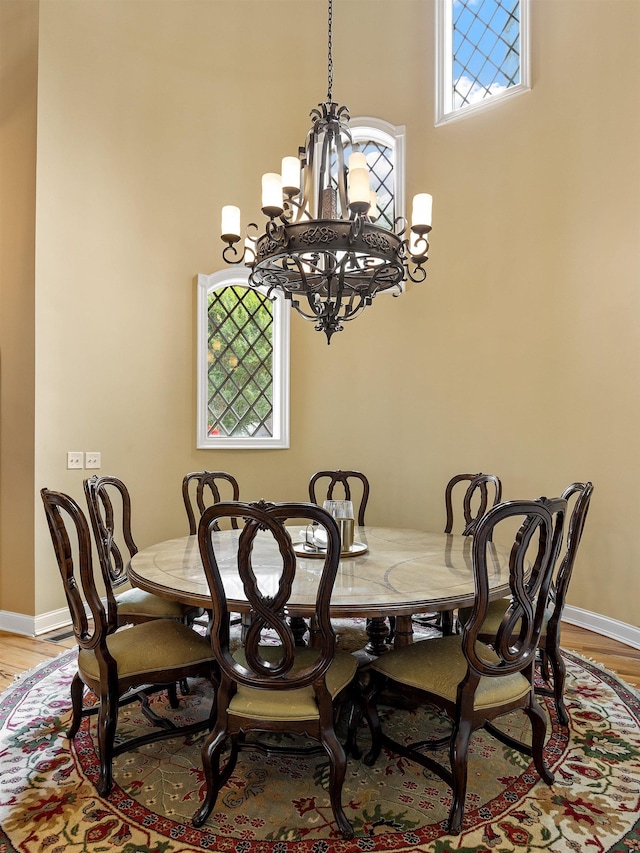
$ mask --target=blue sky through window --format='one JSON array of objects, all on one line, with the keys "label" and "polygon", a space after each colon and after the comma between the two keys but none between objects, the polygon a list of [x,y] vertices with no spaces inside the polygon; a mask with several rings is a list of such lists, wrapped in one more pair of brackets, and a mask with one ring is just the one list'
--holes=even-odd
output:
[{"label": "blue sky through window", "polygon": [[475,103],[520,83],[520,0],[453,0],[453,66],[454,110]]}]

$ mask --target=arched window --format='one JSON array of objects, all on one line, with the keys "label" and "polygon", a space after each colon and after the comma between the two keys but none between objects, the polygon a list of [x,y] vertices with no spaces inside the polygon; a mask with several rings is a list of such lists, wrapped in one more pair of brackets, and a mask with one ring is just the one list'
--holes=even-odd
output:
[{"label": "arched window", "polygon": [[436,125],[474,113],[478,110],[530,89],[529,78],[529,0],[436,0],[437,61],[436,66]]},{"label": "arched window", "polygon": [[285,448],[289,446],[289,306],[281,294],[273,294],[248,286],[248,268],[240,267],[198,277],[197,414],[197,448]]}]

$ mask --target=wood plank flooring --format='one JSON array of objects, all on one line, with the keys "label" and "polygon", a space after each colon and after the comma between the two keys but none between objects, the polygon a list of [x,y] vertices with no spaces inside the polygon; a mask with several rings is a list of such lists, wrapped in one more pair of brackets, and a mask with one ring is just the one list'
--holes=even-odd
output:
[{"label": "wood plank flooring", "polygon": [[[563,647],[595,661],[616,674],[624,681],[640,689],[640,651],[590,631],[566,624],[562,627],[562,643]],[[68,648],[73,648],[75,644],[73,636],[53,641],[49,638],[31,638],[0,631],[0,692],[12,683],[15,677],[44,661],[55,657]]]}]

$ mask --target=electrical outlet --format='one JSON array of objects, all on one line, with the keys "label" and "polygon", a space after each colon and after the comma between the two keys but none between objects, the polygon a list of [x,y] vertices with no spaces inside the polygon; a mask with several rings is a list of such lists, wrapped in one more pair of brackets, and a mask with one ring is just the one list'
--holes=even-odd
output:
[{"label": "electrical outlet", "polygon": [[84,462],[84,453],[82,452],[72,451],[67,453],[67,469],[82,469]]},{"label": "electrical outlet", "polygon": [[85,469],[101,469],[101,452],[94,452],[87,451],[85,454]]}]

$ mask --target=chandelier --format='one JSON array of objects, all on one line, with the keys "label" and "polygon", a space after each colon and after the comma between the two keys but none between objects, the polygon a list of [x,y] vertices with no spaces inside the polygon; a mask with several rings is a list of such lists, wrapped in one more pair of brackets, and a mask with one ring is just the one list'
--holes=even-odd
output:
[{"label": "chandelier", "polygon": [[[262,212],[267,218],[263,233],[253,221],[246,227],[243,251],[236,246],[241,240],[241,216],[239,207],[228,205],[222,208],[221,238],[227,244],[222,253],[224,261],[231,264],[243,263],[250,269],[249,284],[254,287],[266,287],[268,294],[280,290],[301,316],[315,323],[315,329],[324,332],[329,344],[333,333],[343,330],[343,323],[360,315],[379,292],[392,290],[397,297],[402,291],[402,283],[408,279],[417,283],[425,280],[429,246],[427,235],[431,228],[432,197],[425,193],[414,195],[410,230],[405,217],[396,217],[392,229],[377,224],[376,192],[370,189],[370,174],[365,154],[352,142],[348,109],[332,101],[333,67],[332,42],[333,0],[328,0],[328,98],[311,112],[312,123],[304,148],[299,148],[298,157],[283,157],[281,174],[269,173],[262,176]],[[345,149],[352,152],[345,163]]]}]

